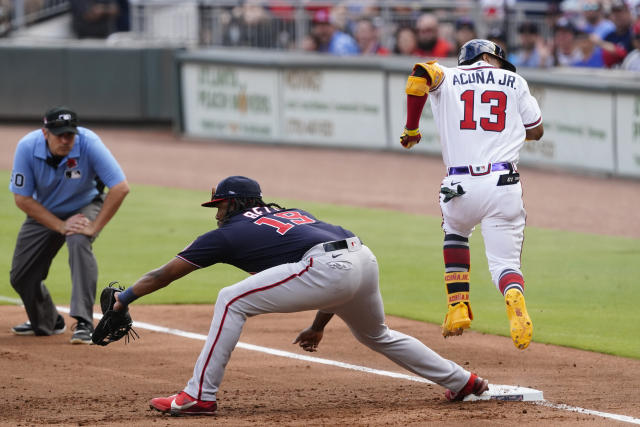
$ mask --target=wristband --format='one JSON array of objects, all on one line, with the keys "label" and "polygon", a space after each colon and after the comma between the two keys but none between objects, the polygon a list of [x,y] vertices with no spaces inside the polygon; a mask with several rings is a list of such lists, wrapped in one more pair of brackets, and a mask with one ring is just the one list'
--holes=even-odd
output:
[{"label": "wristband", "polygon": [[118,295],[118,301],[125,306],[128,306],[131,302],[135,301],[139,297],[133,293],[133,287],[129,287]]},{"label": "wristband", "polygon": [[420,132],[419,128],[411,130],[410,130],[405,127],[405,133],[409,136],[415,136],[419,134],[420,134]]}]

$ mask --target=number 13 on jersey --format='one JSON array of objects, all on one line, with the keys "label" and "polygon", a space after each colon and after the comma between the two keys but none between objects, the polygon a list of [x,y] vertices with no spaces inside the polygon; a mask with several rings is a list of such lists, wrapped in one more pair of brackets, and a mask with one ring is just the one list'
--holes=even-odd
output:
[{"label": "number 13 on jersey", "polygon": [[[505,123],[507,100],[507,96],[503,91],[487,90],[480,94],[479,99],[482,104],[490,104],[490,113],[491,117],[481,117],[479,121],[482,129],[486,131],[501,132],[505,129]],[[460,129],[465,130],[475,130],[477,126],[477,122],[474,116],[475,108],[476,90],[467,90],[461,94],[460,98],[464,105],[464,118],[460,122]]]}]

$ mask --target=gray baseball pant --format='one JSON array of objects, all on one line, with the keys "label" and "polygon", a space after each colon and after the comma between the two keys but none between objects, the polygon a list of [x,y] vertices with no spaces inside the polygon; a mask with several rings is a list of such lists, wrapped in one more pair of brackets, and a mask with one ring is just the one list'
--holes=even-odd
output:
[{"label": "gray baseball pant", "polygon": [[[93,309],[96,293],[98,270],[97,263],[92,250],[92,243],[97,236],[91,237],[79,234],[65,236],[44,226],[32,218],[27,217],[18,234],[10,275],[11,284],[21,298],[33,329],[36,335],[51,335],[55,328],[55,324],[59,314],[44,283],[54,258],[62,246],[66,242],[68,251],[72,285],[70,315],[74,318],[92,323]],[[98,199],[73,214],[81,213],[93,221],[97,216],[103,205],[103,199]]]},{"label": "gray baseball pant", "polygon": [[390,329],[386,326],[383,303],[380,292],[377,260],[367,246],[357,246],[354,251],[346,249],[328,252],[319,244],[308,251],[300,262],[276,266],[253,275],[219,292],[208,337],[194,368],[193,376],[183,391],[200,400],[211,401],[216,400],[216,395],[232,352],[238,341],[245,322],[248,317],[266,313],[284,313],[318,309],[335,314],[342,318],[359,341],[410,371],[452,390],[460,390],[468,381],[471,374],[453,361],[445,359],[413,337]]}]

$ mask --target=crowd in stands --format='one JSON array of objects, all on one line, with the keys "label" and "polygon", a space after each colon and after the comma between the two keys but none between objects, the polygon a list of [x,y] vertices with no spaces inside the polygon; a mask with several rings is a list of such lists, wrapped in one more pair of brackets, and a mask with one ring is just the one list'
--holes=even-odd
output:
[{"label": "crowd in stands", "polygon": [[[307,7],[305,11],[309,17],[309,32],[297,42],[289,29],[282,27],[280,32],[286,32],[287,36],[272,36],[270,40],[263,40],[262,47],[289,48],[338,55],[403,55],[430,58],[454,57],[462,44],[473,38],[487,38],[501,45],[507,51],[510,61],[518,67],[546,68],[564,66],[626,69],[640,72],[640,0],[544,0],[545,11],[519,17],[517,22],[505,22],[509,19],[504,12],[504,2],[515,3],[519,0],[478,0],[481,5],[483,25],[478,25],[478,16],[462,8],[453,7],[446,10],[429,10],[394,6],[391,23],[378,7],[369,6],[363,1],[359,7],[350,2],[321,6]],[[234,19],[229,20],[229,28],[236,26],[236,43],[229,40],[224,44],[241,46],[241,34],[269,34],[263,27],[272,26],[274,16],[282,22],[294,14],[294,7],[283,0],[268,2],[247,0],[240,9],[234,12]],[[512,25],[511,38],[507,36],[508,25]]]},{"label": "crowd in stands", "polygon": [[[428,2],[416,2],[409,6],[382,6],[376,1],[306,2],[303,11],[305,25],[300,29],[300,6],[295,0],[238,0],[216,8],[210,15],[216,18],[209,23],[209,33],[223,33],[222,39],[216,40],[201,36],[201,44],[304,50],[335,55],[399,55],[420,57],[426,60],[455,56],[460,46],[472,38],[487,38],[502,46],[508,54],[509,60],[517,67],[543,68],[568,66],[602,68],[618,68],[640,71],[640,0],[526,0],[542,7],[523,13],[509,15],[509,9],[514,10],[520,0],[478,0],[474,7],[462,7],[453,2],[448,8],[428,9]],[[69,0],[73,31],[78,38],[105,38],[115,32],[129,31],[130,27],[129,0]],[[0,36],[10,14],[11,1],[0,0]],[[29,8],[45,7],[50,0],[24,0]],[[206,32],[206,26],[201,19],[199,26]]]}]

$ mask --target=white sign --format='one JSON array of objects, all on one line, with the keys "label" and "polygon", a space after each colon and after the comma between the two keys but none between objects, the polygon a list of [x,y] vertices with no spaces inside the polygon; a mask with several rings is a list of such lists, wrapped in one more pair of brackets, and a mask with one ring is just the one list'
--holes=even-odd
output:
[{"label": "white sign", "polygon": [[542,111],[544,135],[540,141],[526,142],[520,154],[522,164],[532,164],[574,167],[578,170],[591,170],[603,172],[614,172],[612,116],[613,99],[611,93],[598,93],[551,87],[544,87],[531,85],[531,92],[538,102]]},{"label": "white sign", "polygon": [[384,92],[384,72],[322,70],[305,68],[283,70],[281,75],[282,97],[281,127],[284,141],[295,144],[308,143],[315,145],[337,145],[347,147],[385,148],[386,144],[386,124]]},{"label": "white sign", "polygon": [[640,95],[619,95],[617,98],[617,147],[618,173],[626,175],[640,176]]},{"label": "white sign", "polygon": [[190,135],[203,137],[241,139],[260,141],[271,141],[280,137],[277,118],[279,109],[278,102],[277,71],[262,69],[258,72],[252,68],[196,63],[185,63],[182,67],[182,101],[185,132]]}]

